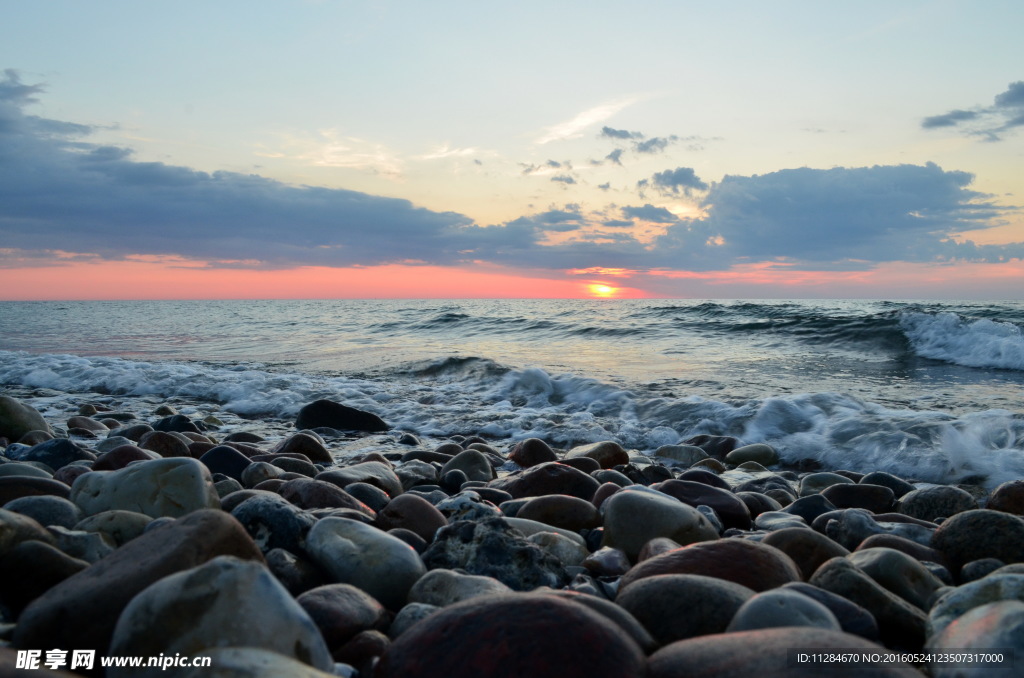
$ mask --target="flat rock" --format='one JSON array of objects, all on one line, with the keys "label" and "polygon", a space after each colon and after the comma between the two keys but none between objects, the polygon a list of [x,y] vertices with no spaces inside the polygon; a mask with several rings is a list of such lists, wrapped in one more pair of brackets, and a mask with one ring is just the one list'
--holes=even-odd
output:
[{"label": "flat rock", "polygon": [[87,516],[110,510],[127,510],[145,514],[155,518],[163,516],[178,517],[199,509],[220,507],[220,500],[208,469],[197,460],[190,458],[166,458],[138,463],[119,470],[91,472],[79,477],[72,488],[70,498]]},{"label": "flat rock", "polygon": [[[880,522],[869,511],[862,509],[846,509],[836,513],[836,518],[828,520],[825,527],[826,535],[849,550],[854,550],[866,539],[876,534],[889,534],[903,537],[928,547],[932,542],[936,528],[909,523]],[[827,513],[818,518],[824,520]]]},{"label": "flat rock", "polygon": [[393,498],[403,493],[401,481],[389,465],[380,461],[366,461],[339,468],[332,468],[318,474],[315,479],[332,483],[343,489],[348,485],[354,483],[365,483],[381,489]]},{"label": "flat rock", "polygon": [[199,565],[220,555],[230,555],[263,562],[259,550],[237,520],[220,510],[199,510],[138,537],[86,569],[55,586],[31,603],[22,613],[14,635],[14,646],[23,649],[50,649],[54,648],[95,649],[101,654],[107,654],[111,637],[119,615],[133,597],[151,584],[168,575]]},{"label": "flat rock", "polygon": [[[246,645],[274,651],[325,671],[333,670],[333,661],[318,628],[306,612],[262,564],[229,556],[220,556],[194,568],[167,576],[137,594],[120,614],[111,642],[110,653],[116,655],[194,655],[210,648]],[[162,667],[112,667],[107,670],[107,677],[129,676],[135,678],[164,675]]]},{"label": "flat rock", "polygon": [[855,482],[848,477],[832,472],[818,472],[808,474],[801,479],[798,492],[799,497],[803,497],[820,493],[827,488],[836,484],[852,484]]},{"label": "flat rock", "polygon": [[838,484],[827,487],[820,494],[838,509],[855,508],[865,509],[877,514],[889,511],[895,502],[895,495],[892,489],[886,486],[860,483],[855,484]]},{"label": "flat rock", "polygon": [[396,638],[381,658],[376,670],[375,678],[408,678],[412,676],[443,676],[447,678],[521,678],[525,676],[571,678],[618,678],[644,675],[644,654],[623,629],[604,616],[580,604],[549,595],[533,594],[475,597],[443,609],[420,621]]},{"label": "flat rock", "polygon": [[345,431],[380,432],[387,431],[390,427],[377,415],[328,400],[322,399],[306,405],[300,409],[295,424],[296,429],[313,429],[322,427]]},{"label": "flat rock", "polygon": [[661,537],[669,538],[682,545],[717,539],[719,531],[696,509],[664,493],[626,488],[608,498],[600,508],[604,518],[604,533],[601,545],[621,549],[635,562],[644,545],[650,540]]}]

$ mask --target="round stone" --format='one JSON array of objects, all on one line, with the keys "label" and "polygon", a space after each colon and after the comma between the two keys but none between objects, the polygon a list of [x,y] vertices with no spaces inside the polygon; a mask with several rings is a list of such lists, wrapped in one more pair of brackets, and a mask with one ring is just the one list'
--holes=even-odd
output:
[{"label": "round stone", "polygon": [[985,507],[988,509],[1000,511],[1017,515],[1024,516],[1024,480],[1014,480],[999,485],[992,493]]},{"label": "round stone", "polygon": [[967,562],[984,558],[996,558],[1008,564],[1024,561],[1024,518],[1003,512],[986,509],[976,509],[958,513],[944,522],[935,533],[930,545],[944,554],[952,571],[957,572]]},{"label": "round stone", "polygon": [[900,500],[898,507],[899,512],[912,517],[932,522],[941,517],[948,518],[962,512],[978,508],[977,501],[967,492],[959,488],[951,486],[933,486],[914,490],[904,495]]},{"label": "round stone", "polygon": [[620,549],[635,561],[644,545],[652,539],[664,536],[682,545],[717,539],[718,532],[702,513],[696,509],[660,492],[645,490],[634,490],[631,486],[613,495],[604,502],[601,509],[604,516],[604,533],[602,545]]},{"label": "round stone", "polygon": [[296,601],[307,613],[319,629],[327,645],[332,651],[341,646],[362,631],[386,629],[389,618],[387,610],[370,595],[354,586],[347,584],[329,584],[309,590],[297,597]]},{"label": "round stone", "polygon": [[791,527],[774,531],[765,536],[762,543],[776,548],[787,554],[798,566],[805,580],[810,578],[820,565],[832,558],[845,556],[849,554],[848,550],[825,536],[805,527]]},{"label": "round stone", "polygon": [[731,632],[790,626],[800,626],[829,629],[841,631],[840,623],[835,616],[828,608],[805,595],[783,588],[779,588],[759,593],[748,599],[734,615],[726,630]]},{"label": "round stone", "polygon": [[518,465],[525,468],[537,465],[543,463],[557,461],[557,456],[547,443],[542,440],[535,438],[528,438],[517,443],[512,449],[509,454],[509,459]]},{"label": "round stone", "polygon": [[536,521],[577,532],[586,529],[591,529],[602,525],[601,515],[593,503],[579,498],[566,495],[547,495],[530,499],[517,512],[516,517]]}]

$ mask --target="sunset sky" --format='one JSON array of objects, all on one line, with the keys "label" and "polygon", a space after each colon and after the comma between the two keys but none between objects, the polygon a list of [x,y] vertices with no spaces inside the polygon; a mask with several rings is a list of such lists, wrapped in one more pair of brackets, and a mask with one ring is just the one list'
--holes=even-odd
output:
[{"label": "sunset sky", "polygon": [[33,1],[0,1],[0,299],[453,297],[916,298],[1020,299],[1024,294],[1024,7],[1018,0],[811,2],[532,2],[320,0]]}]

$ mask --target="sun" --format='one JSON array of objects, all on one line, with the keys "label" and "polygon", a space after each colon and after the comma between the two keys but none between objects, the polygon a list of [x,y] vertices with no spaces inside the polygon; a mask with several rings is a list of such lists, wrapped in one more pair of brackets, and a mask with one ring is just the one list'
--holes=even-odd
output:
[{"label": "sun", "polygon": [[595,298],[612,298],[619,290],[619,288],[600,283],[593,283],[588,285],[588,290],[591,296]]}]

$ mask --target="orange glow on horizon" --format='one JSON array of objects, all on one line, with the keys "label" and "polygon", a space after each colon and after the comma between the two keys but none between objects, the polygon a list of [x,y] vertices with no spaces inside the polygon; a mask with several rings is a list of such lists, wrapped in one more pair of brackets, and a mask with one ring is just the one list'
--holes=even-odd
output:
[{"label": "orange glow on horizon", "polygon": [[620,288],[601,283],[592,283],[587,286],[590,295],[596,298],[602,298],[606,299],[615,297]]}]

